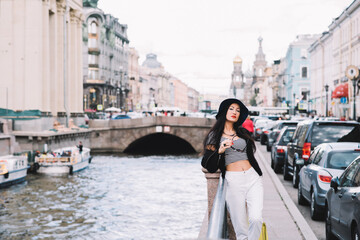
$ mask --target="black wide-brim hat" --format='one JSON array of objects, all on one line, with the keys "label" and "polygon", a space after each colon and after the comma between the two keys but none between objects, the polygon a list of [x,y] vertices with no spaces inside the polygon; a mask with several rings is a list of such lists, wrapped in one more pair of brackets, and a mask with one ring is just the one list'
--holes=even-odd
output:
[{"label": "black wide-brim hat", "polygon": [[235,103],[239,105],[240,107],[240,115],[238,121],[239,124],[241,125],[246,119],[248,115],[248,109],[240,100],[233,98],[228,98],[221,102],[220,106],[219,107],[218,112],[216,116],[216,119],[223,115],[226,115],[227,111],[231,104]]}]

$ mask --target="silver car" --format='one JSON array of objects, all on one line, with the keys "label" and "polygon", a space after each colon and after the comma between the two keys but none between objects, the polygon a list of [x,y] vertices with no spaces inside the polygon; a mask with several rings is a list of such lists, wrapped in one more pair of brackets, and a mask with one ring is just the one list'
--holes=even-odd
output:
[{"label": "silver car", "polygon": [[298,191],[298,203],[301,205],[305,205],[310,202],[310,211],[312,219],[317,220],[324,217],[325,201],[326,194],[330,187],[331,179],[340,176],[346,168],[356,157],[360,156],[360,143],[347,142],[326,143],[318,145],[311,153],[308,163],[300,170],[299,177],[300,177]]}]

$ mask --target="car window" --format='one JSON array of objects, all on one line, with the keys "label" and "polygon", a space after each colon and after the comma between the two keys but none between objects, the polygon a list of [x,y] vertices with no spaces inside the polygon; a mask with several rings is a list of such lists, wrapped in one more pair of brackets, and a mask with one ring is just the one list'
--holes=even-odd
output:
[{"label": "car window", "polygon": [[353,185],[353,178],[355,174],[358,167],[358,165],[360,162],[360,158],[355,161],[354,160],[346,170],[342,176],[340,180],[340,186],[343,187],[352,187]]},{"label": "car window", "polygon": [[316,146],[322,143],[333,142],[337,142],[338,139],[347,134],[355,127],[353,125],[325,124],[324,125],[318,124],[314,124],[314,125],[312,133],[312,141],[311,141],[314,146]]},{"label": "car window", "polygon": [[324,154],[325,150],[324,152],[324,149],[321,148],[318,152],[318,153],[315,157],[313,163],[314,164],[318,165],[318,164],[322,158]]},{"label": "car window", "polygon": [[358,187],[359,185],[360,187],[360,168],[358,165],[357,169],[357,173],[355,175],[354,180],[353,183],[354,181],[354,186]]},{"label": "car window", "polygon": [[341,169],[346,169],[351,162],[360,155],[360,152],[358,151],[342,151],[340,152],[336,151],[337,152],[333,151],[334,152],[330,152],[327,158],[327,166],[328,168]]},{"label": "car window", "polygon": [[310,125],[304,125],[300,132],[299,131],[298,141],[298,145],[302,145],[304,144],[307,131],[307,130],[309,126]]},{"label": "car window", "polygon": [[310,162],[313,163],[317,153],[318,153],[318,152],[320,148],[317,148],[312,151],[310,156],[309,159]]},{"label": "car window", "polygon": [[285,131],[281,138],[281,142],[285,144],[289,143],[295,131],[294,129],[289,129]]},{"label": "car window", "polygon": [[293,138],[293,142],[297,141],[295,140],[298,139],[299,134],[302,130],[304,126],[305,125],[301,126],[297,127],[297,128],[294,134],[292,140]]}]

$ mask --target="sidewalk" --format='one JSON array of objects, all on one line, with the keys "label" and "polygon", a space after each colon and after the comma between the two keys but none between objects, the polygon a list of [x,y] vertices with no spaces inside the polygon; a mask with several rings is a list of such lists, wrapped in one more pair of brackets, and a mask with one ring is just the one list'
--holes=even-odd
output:
[{"label": "sidewalk", "polygon": [[263,172],[264,202],[263,215],[263,219],[267,226],[267,229],[269,240],[296,240],[300,239],[313,240],[317,239],[310,227],[299,211],[275,173],[273,171],[260,151],[256,151],[255,156]]}]

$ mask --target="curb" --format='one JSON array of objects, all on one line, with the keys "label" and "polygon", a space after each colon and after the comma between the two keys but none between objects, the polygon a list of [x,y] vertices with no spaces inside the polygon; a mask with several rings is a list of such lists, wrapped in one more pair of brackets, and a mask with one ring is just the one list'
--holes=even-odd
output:
[{"label": "curb", "polygon": [[266,170],[273,182],[282,200],[285,205],[298,228],[305,240],[317,240],[317,238],[305,219],[300,212],[290,197],[285,188],[280,181],[277,176],[272,169],[269,164],[265,159],[264,155],[262,154],[260,150],[259,150],[254,153],[258,155],[266,169]]}]

